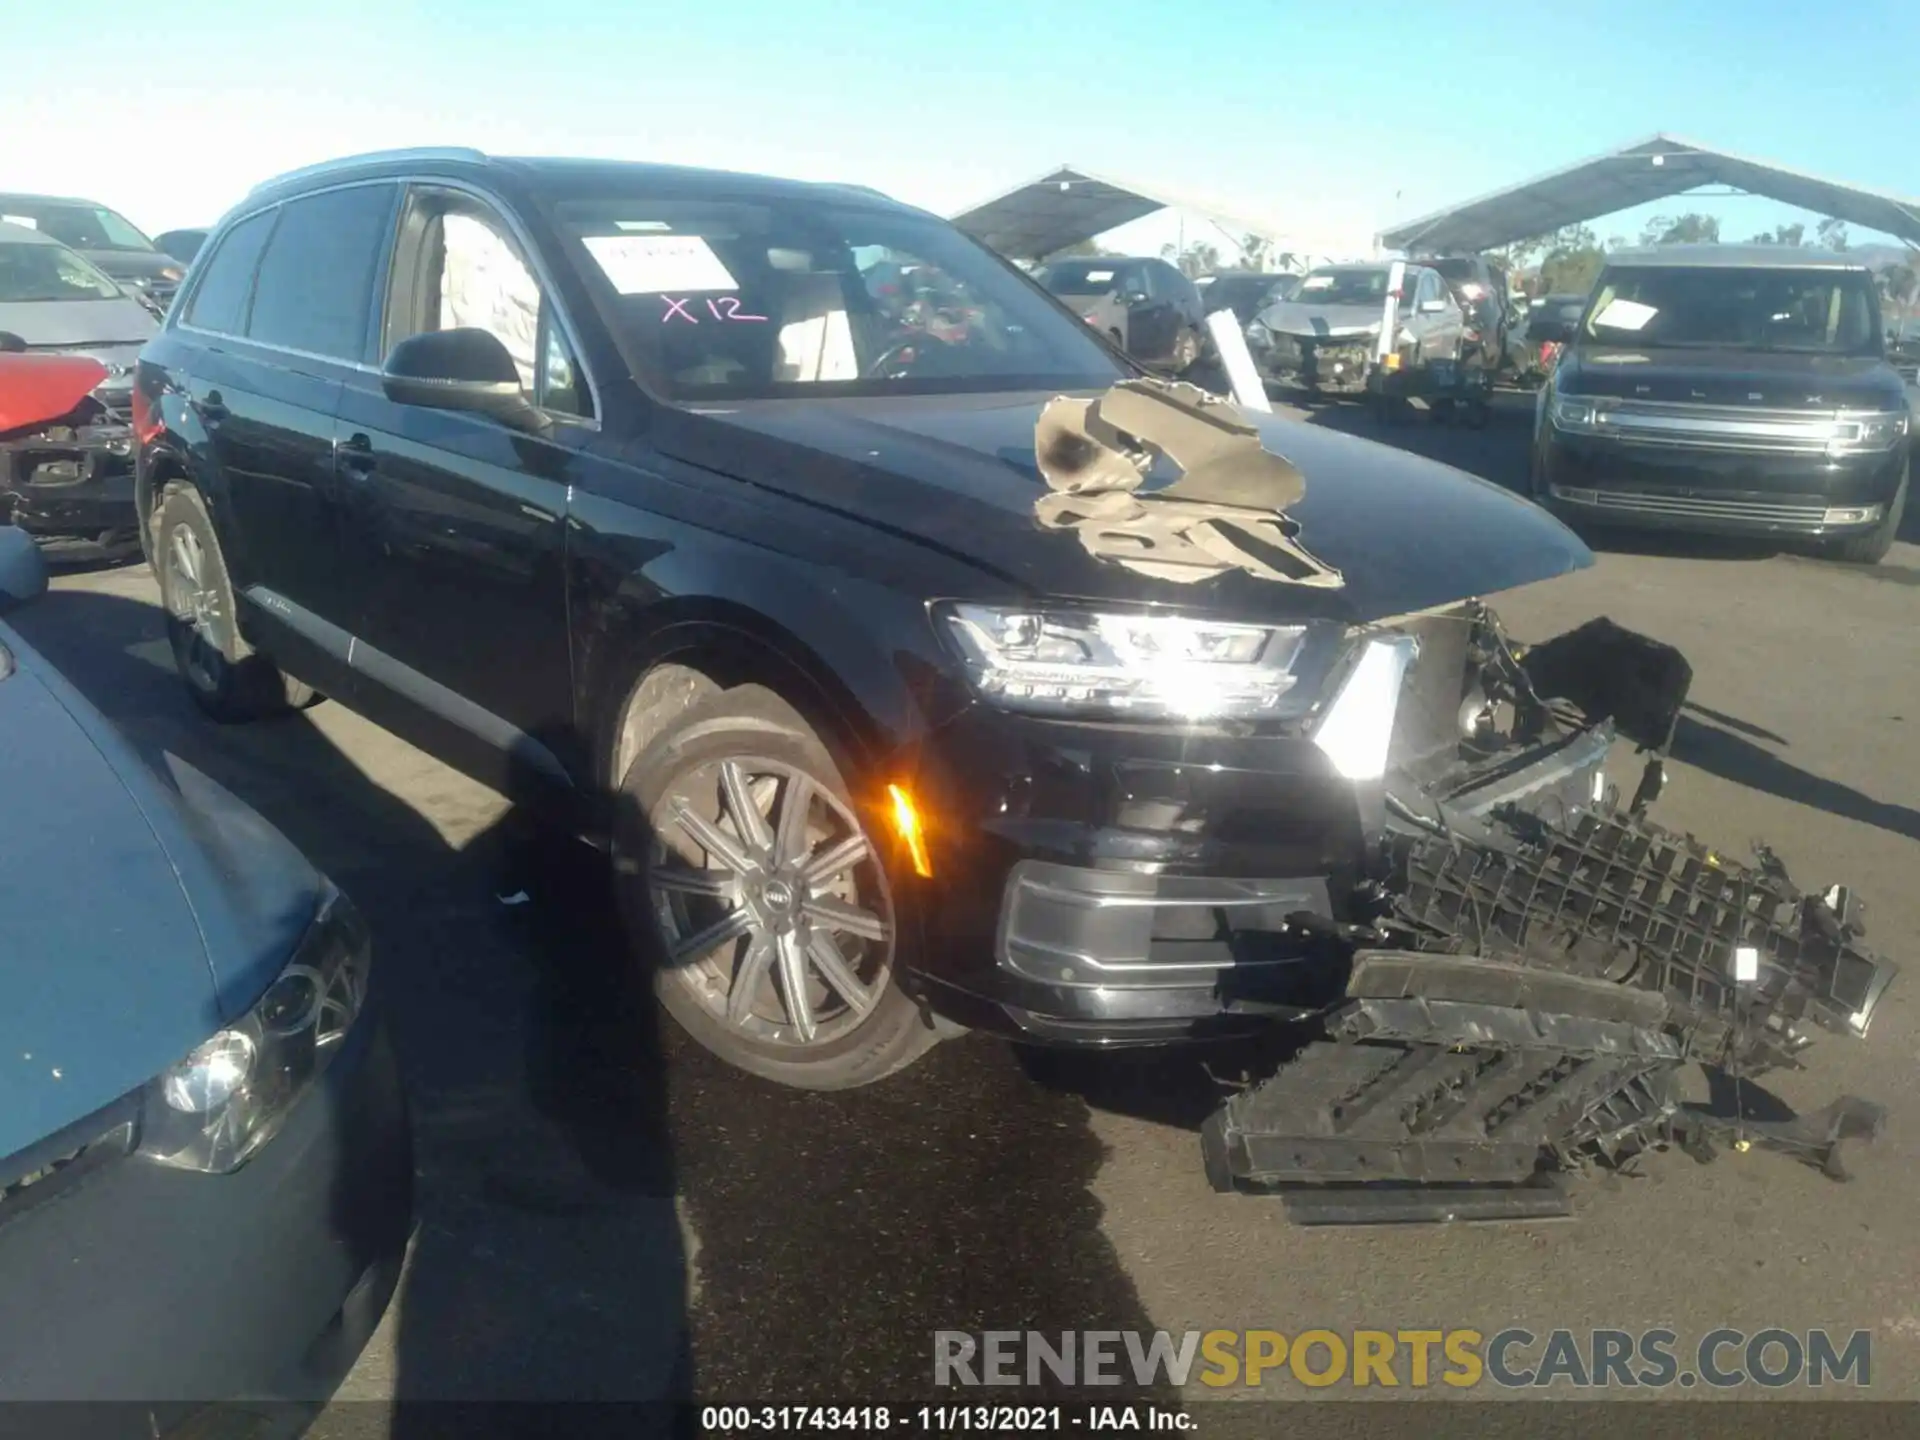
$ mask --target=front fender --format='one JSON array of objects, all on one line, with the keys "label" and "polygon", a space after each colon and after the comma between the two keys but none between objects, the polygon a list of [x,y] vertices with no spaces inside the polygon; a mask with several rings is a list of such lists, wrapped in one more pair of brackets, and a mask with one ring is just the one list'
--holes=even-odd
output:
[{"label": "front fender", "polygon": [[656,666],[670,662],[701,671],[722,684],[767,683],[831,730],[840,747],[862,771],[908,763],[932,725],[965,698],[954,694],[927,608],[891,586],[853,576],[824,559],[803,559],[731,536],[576,493],[569,570],[569,598],[575,649],[576,712],[583,733],[593,738],[600,784],[618,784],[613,758],[625,711],[642,679]]}]

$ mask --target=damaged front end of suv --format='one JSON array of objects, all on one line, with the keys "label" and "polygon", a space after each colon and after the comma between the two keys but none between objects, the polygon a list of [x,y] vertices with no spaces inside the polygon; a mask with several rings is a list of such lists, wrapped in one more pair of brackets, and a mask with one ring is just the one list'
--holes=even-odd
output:
[{"label": "damaged front end of suv", "polygon": [[0,522],[13,524],[33,535],[51,558],[82,561],[120,559],[137,552],[138,540],[134,519],[131,402],[124,378],[116,390],[108,365],[90,356],[12,351],[0,346]]},{"label": "damaged front end of suv", "polygon": [[[1668,1142],[1706,1159],[1719,1142],[1779,1149],[1845,1179],[1844,1143],[1873,1138],[1883,1119],[1880,1107],[1850,1096],[1796,1120],[1758,1120],[1682,1102],[1680,1080],[1690,1064],[1739,1082],[1798,1062],[1818,1031],[1862,1039],[1895,970],[1862,947],[1861,908],[1844,886],[1803,894],[1765,846],[1744,864],[1648,819],[1692,672],[1677,651],[1600,619],[1526,650],[1509,643],[1491,612],[1476,607],[1458,762],[1396,767],[1381,791],[1386,820],[1352,920],[1319,928],[1346,981],[1313,1038],[1269,1078],[1234,1095],[1208,1122],[1202,1142],[1215,1187],[1279,1189],[1302,1222],[1541,1217],[1568,1211],[1557,1175],[1591,1166],[1615,1167]],[[1640,746],[1645,763],[1632,797],[1622,800],[1600,765],[1617,738]]]},{"label": "damaged front end of suv", "polygon": [[[1286,950],[1284,994],[1236,977],[1235,1009],[1292,1009],[1307,1031],[1291,1058],[1231,1096],[1203,1127],[1204,1163],[1216,1188],[1279,1191],[1303,1224],[1525,1217],[1568,1213],[1562,1174],[1590,1166],[1616,1167],[1667,1143],[1707,1158],[1718,1143],[1781,1149],[1844,1179],[1843,1147],[1879,1131],[1880,1107],[1849,1096],[1799,1119],[1764,1121],[1684,1102],[1679,1081],[1695,1065],[1740,1083],[1771,1069],[1796,1066],[1818,1031],[1862,1039],[1895,971],[1861,946],[1861,908],[1844,886],[1804,894],[1764,846],[1745,864],[1650,820],[1693,670],[1676,649],[1600,618],[1531,647],[1515,643],[1486,604],[1468,601],[1362,628],[1308,731],[1335,770],[1353,780],[1362,837],[1359,865],[1329,881],[1328,907],[1259,916],[1261,943]],[[1225,565],[1309,588],[1343,584],[1285,514],[1305,482],[1216,401],[1134,384],[1093,402],[1056,400],[1037,435],[1042,467],[1056,493],[1040,507],[1042,524],[1074,526],[1088,549],[1123,566],[1185,579]],[[1608,781],[1606,760],[1622,742],[1638,749],[1641,768],[1626,796]],[[1153,451],[1179,462],[1182,480],[1149,492],[1139,484]]]}]

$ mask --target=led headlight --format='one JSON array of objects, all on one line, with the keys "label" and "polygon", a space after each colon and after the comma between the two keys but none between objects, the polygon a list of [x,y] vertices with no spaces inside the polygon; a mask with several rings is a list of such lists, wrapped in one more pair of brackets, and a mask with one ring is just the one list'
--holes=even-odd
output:
[{"label": "led headlight", "polygon": [[1911,422],[1907,411],[1883,412],[1842,412],[1836,421],[1833,440],[1829,444],[1829,452],[1837,454],[1888,451],[1903,443],[1909,433]]},{"label": "led headlight", "polygon": [[946,610],[943,619],[964,660],[970,680],[983,696],[1006,709],[1038,714],[1198,720],[1274,714],[1297,678],[1292,670],[1305,642],[1305,628],[1243,625],[1169,616],[1049,611],[958,605]]},{"label": "led headlight", "polygon": [[330,1064],[364,1005],[370,953],[367,931],[359,913],[344,896],[330,887],[293,957],[246,1015],[208,1039],[157,1079],[150,1095],[142,1131],[141,1151],[161,1164],[221,1174],[238,1168],[272,1138]]}]

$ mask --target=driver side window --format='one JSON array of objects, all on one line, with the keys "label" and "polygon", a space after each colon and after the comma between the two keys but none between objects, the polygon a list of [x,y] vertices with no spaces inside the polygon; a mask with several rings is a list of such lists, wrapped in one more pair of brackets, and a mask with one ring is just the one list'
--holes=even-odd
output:
[{"label": "driver side window", "polygon": [[419,244],[409,284],[395,295],[402,313],[389,319],[387,348],[412,333],[475,327],[495,335],[512,357],[522,385],[535,404],[555,415],[593,419],[591,394],[553,305],[521,254],[506,225],[465,195],[432,192],[417,194],[407,227]]}]

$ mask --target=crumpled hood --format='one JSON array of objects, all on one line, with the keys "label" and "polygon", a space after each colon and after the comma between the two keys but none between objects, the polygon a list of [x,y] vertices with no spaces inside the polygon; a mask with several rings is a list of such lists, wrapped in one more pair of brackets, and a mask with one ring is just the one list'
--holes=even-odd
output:
[{"label": "crumpled hood", "polygon": [[[1372,442],[1272,416],[1255,416],[1265,447],[1292,461],[1305,476],[1305,497],[1287,510],[1306,549],[1345,577],[1338,589],[1313,589],[1234,571],[1192,584],[1150,578],[1089,554],[1072,533],[1042,527],[1035,504],[1052,493],[1035,464],[1035,424],[1050,394],[752,402],[718,413],[669,411],[654,440],[671,455],[716,471],[760,483],[971,562],[1015,590],[1064,598],[1157,603],[1252,619],[1376,621],[1544,580],[1592,564],[1592,554],[1572,532],[1527,500],[1460,471]],[[1154,470],[1150,486],[1178,478],[1164,465]]]},{"label": "crumpled hood", "polygon": [[0,303],[0,330],[17,334],[31,347],[71,349],[120,345],[138,347],[158,332],[158,324],[142,303],[128,295],[108,299],[44,301]]},{"label": "crumpled hood", "polygon": [[1328,337],[1361,336],[1377,332],[1383,320],[1384,303],[1318,305],[1296,301],[1279,302],[1260,313],[1259,320],[1270,332],[1305,337]]},{"label": "crumpled hood", "polygon": [[214,783],[171,758],[166,780],[149,770],[101,716],[8,628],[0,625],[0,641],[18,668],[0,684],[0,874],[0,1157],[13,1154],[149,1081],[251,1005],[286,961],[314,914],[322,882],[291,845]]},{"label": "crumpled hood", "polygon": [[1897,408],[1906,402],[1904,384],[1890,365],[1878,357],[1854,357],[1712,348],[1635,348],[1576,346],[1564,355],[1555,382],[1560,393],[1672,402],[1812,410]]}]

